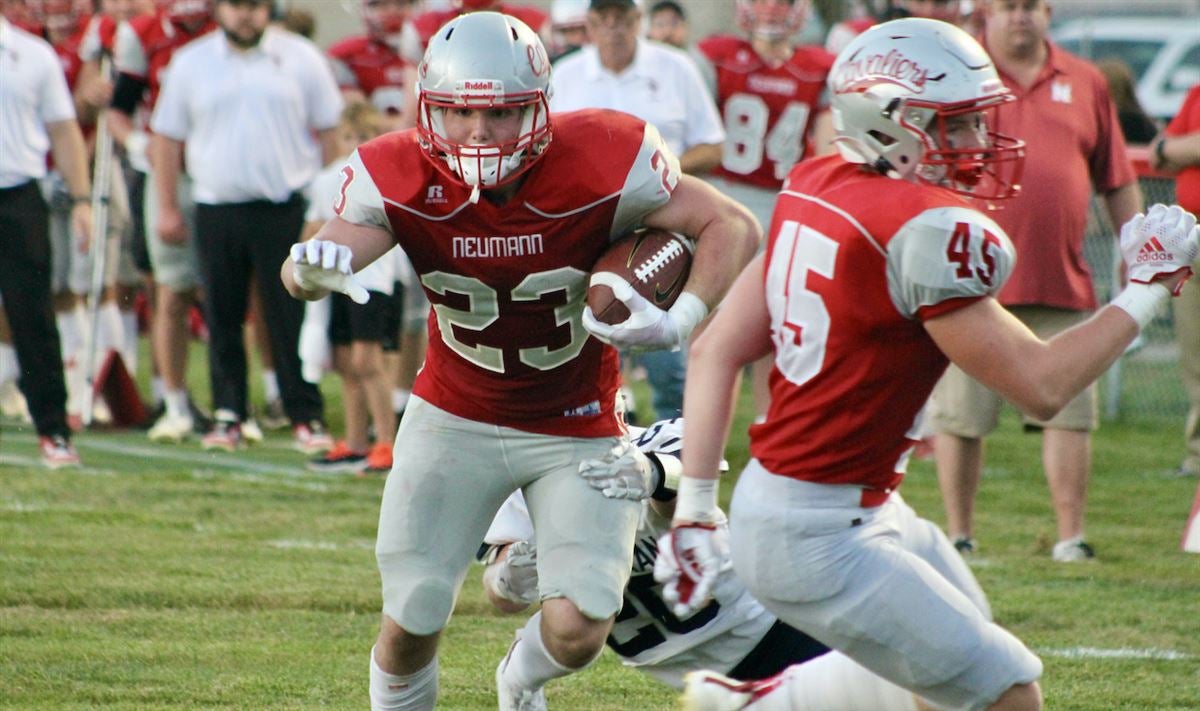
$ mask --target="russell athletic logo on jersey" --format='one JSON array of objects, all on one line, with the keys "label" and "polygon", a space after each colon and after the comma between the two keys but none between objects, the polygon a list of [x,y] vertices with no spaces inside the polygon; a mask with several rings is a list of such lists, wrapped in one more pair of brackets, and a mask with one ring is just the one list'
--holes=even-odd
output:
[{"label": "russell athletic logo on jersey", "polygon": [[1174,255],[1165,249],[1157,237],[1152,237],[1141,247],[1135,261],[1139,264],[1154,262],[1170,261],[1174,260]]}]

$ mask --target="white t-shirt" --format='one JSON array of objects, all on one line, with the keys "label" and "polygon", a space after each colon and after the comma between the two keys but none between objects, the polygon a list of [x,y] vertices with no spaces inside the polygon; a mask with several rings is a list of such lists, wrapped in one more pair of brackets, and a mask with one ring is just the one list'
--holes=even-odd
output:
[{"label": "white t-shirt", "polygon": [[344,104],[328,64],[317,47],[303,37],[269,27],[257,47],[243,52],[234,50],[222,32],[213,32],[177,50],[166,70],[150,126],[154,132],[186,144],[186,160],[197,203],[214,204],[268,200],[280,203],[309,184],[322,165],[321,150],[314,132],[336,127]]},{"label": "white t-shirt", "polygon": [[589,108],[605,108],[623,111],[655,125],[669,149],[679,157],[696,145],[723,143],[725,132],[714,102],[691,58],[684,52],[653,41],[639,39],[633,63],[620,74],[614,74],[601,65],[598,52],[594,46],[587,46],[555,63],[552,76],[553,94],[550,105],[553,113]]},{"label": "white t-shirt", "polygon": [[47,125],[75,118],[74,105],[59,58],[47,42],[12,25],[0,16],[0,188],[9,188],[45,176],[47,172],[46,156],[51,146]]}]

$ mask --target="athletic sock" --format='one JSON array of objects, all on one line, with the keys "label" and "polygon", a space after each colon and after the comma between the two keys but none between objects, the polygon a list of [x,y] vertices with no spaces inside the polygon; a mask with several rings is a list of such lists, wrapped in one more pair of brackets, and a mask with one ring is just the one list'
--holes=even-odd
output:
[{"label": "athletic sock", "polygon": [[371,649],[369,694],[372,711],[405,711],[432,710],[435,705],[438,689],[438,661],[437,656],[425,667],[410,675],[395,675],[381,669],[375,659],[374,647]]},{"label": "athletic sock", "polygon": [[790,667],[777,676],[759,683],[759,688],[771,688],[745,708],[755,711],[822,711],[826,709],[837,709],[841,711],[917,711],[916,702],[912,693],[876,675],[841,653],[831,652],[808,662]]},{"label": "athletic sock", "polygon": [[566,676],[578,670],[566,667],[553,658],[546,649],[541,634],[541,611],[530,617],[523,629],[518,631],[516,640],[510,648],[503,666],[501,675],[510,688],[537,691],[550,680]]},{"label": "athletic sock", "polygon": [[263,369],[262,374],[265,402],[270,403],[280,399],[280,393],[276,371]]},{"label": "athletic sock", "polygon": [[165,405],[167,414],[174,418],[180,418],[189,416],[188,397],[186,390],[181,389],[179,390],[166,390],[163,394],[163,401]]},{"label": "athletic sock", "polygon": [[133,310],[124,310],[119,312],[122,326],[121,332],[122,336],[120,350],[122,357],[131,376],[136,376],[139,354],[138,350],[139,338],[137,316]]}]

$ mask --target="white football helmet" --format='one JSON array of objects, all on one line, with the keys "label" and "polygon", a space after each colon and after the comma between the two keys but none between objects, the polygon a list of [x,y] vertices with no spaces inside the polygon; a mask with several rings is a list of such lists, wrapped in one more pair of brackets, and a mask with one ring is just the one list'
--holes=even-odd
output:
[{"label": "white football helmet", "polygon": [[[877,25],[857,36],[838,56],[828,78],[837,148],[846,161],[865,164],[893,178],[916,179],[951,189],[965,195],[986,200],[1009,198],[1019,192],[1019,179],[1024,160],[1024,142],[996,131],[994,107],[1015,99],[999,78],[991,59],[970,35],[951,24],[929,19],[905,18]],[[954,146],[955,140],[947,131],[947,119],[967,115],[975,140],[968,146]]]},{"label": "white football helmet", "polygon": [[750,35],[774,41],[788,38],[797,33],[803,26],[807,19],[809,11],[809,0],[737,0],[735,10],[737,22],[740,28]]},{"label": "white football helmet", "polygon": [[[543,154],[552,139],[548,105],[551,92],[551,68],[547,53],[538,35],[518,19],[495,12],[475,12],[459,16],[443,26],[431,40],[418,70],[418,132],[421,144],[436,167],[451,179],[474,188],[473,199],[479,190],[493,188],[510,182],[532,167]],[[521,131],[515,140],[500,144],[474,145],[455,143],[446,136],[443,118],[446,111],[457,108],[487,109],[512,108],[522,111]]]}]

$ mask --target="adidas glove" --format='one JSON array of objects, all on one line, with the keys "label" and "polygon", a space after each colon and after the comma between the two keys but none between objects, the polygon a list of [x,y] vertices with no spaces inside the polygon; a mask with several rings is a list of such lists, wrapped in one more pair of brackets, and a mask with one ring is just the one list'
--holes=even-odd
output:
[{"label": "adidas glove", "polygon": [[[1127,265],[1128,281],[1137,283],[1148,284],[1182,270],[1190,274],[1200,248],[1196,217],[1176,205],[1168,207],[1157,203],[1144,214],[1139,214],[1130,219],[1120,230],[1120,249]],[[1183,285],[1182,280],[1175,291],[1175,296]]]}]

